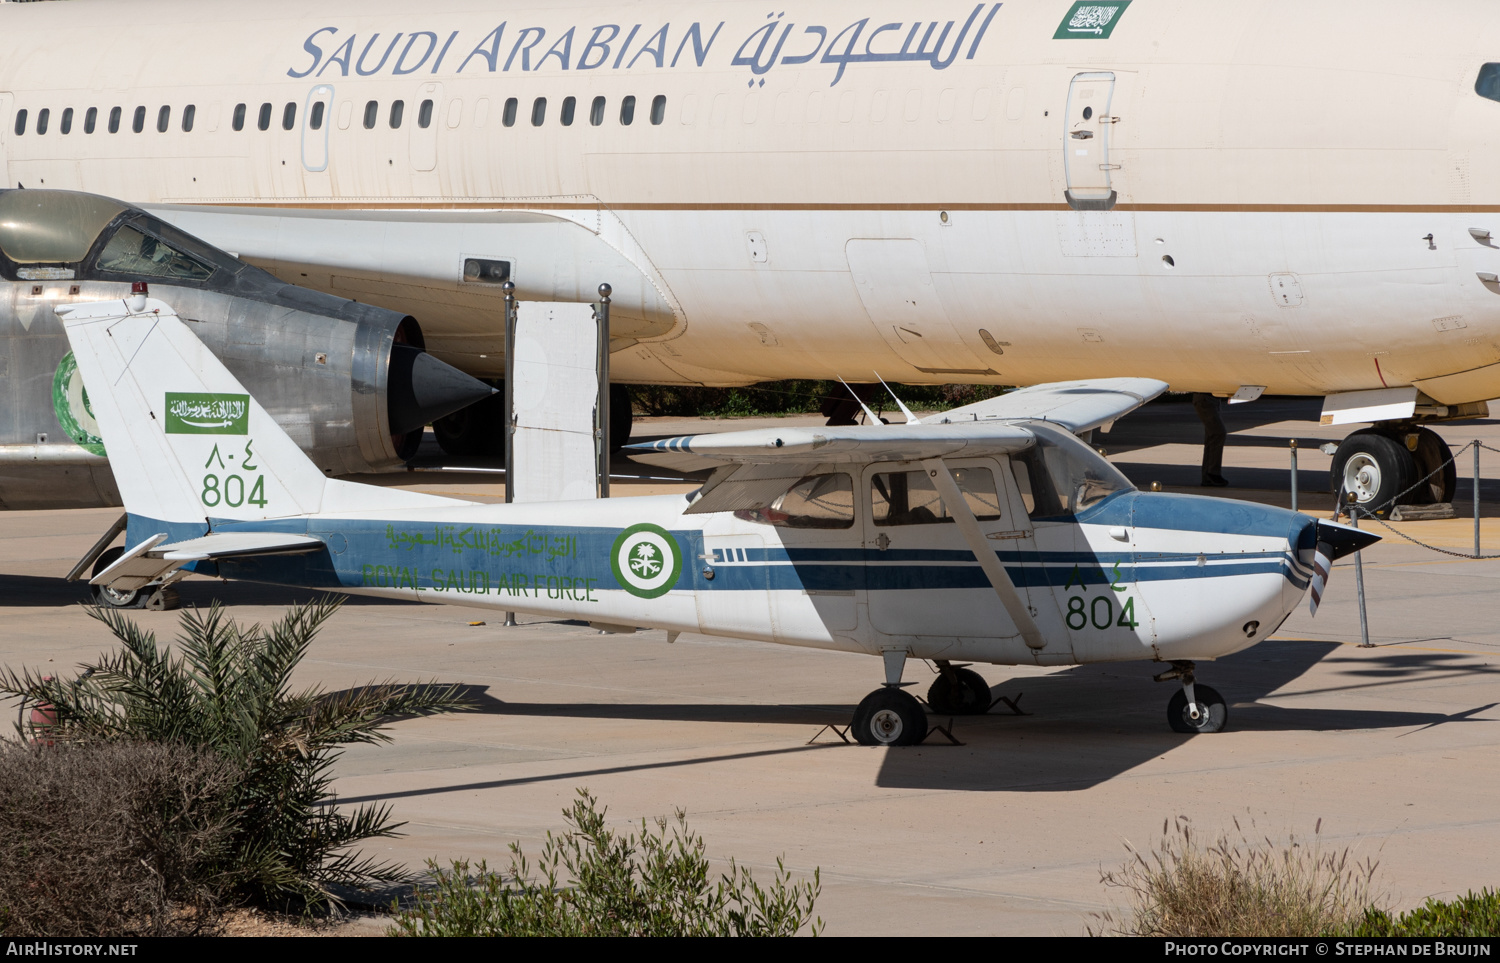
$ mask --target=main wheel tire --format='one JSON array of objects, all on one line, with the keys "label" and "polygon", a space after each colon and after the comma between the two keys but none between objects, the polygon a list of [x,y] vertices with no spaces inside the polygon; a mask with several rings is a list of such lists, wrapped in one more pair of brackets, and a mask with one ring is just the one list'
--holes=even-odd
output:
[{"label": "main wheel tire", "polygon": [[1414,480],[1430,475],[1411,497],[1415,504],[1452,503],[1456,489],[1457,469],[1449,446],[1435,431],[1424,427],[1416,430],[1417,446],[1413,453],[1416,464]]},{"label": "main wheel tire", "polygon": [[1223,730],[1227,722],[1227,705],[1221,695],[1211,687],[1201,684],[1195,684],[1194,693],[1200,716],[1195,720],[1190,714],[1185,690],[1179,688],[1168,704],[1167,712],[1169,724],[1173,731],[1190,734],[1213,733]]},{"label": "main wheel tire", "polygon": [[[118,591],[102,585],[94,585],[89,587],[95,603],[106,607],[123,609],[144,607],[155,590]],[[124,551],[123,547],[112,547],[104,551],[94,562],[91,575],[96,576],[120,558]]]},{"label": "main wheel tire", "polygon": [[966,668],[954,669],[952,676],[942,673],[934,680],[927,693],[927,700],[934,713],[941,715],[974,715],[986,713],[992,704],[991,691],[986,681],[978,673]]},{"label": "main wheel tire", "polygon": [[1359,506],[1368,513],[1384,518],[1394,506],[1396,496],[1411,487],[1417,477],[1416,460],[1403,443],[1385,434],[1372,430],[1366,430],[1350,435],[1340,445],[1332,462],[1330,488],[1336,493],[1345,493],[1339,497],[1341,509],[1349,492],[1355,494]]},{"label": "main wheel tire", "polygon": [[855,710],[851,727],[858,744],[896,746],[920,744],[927,736],[928,729],[927,718],[920,703],[911,695],[899,689],[887,687],[872,692],[861,701]]}]

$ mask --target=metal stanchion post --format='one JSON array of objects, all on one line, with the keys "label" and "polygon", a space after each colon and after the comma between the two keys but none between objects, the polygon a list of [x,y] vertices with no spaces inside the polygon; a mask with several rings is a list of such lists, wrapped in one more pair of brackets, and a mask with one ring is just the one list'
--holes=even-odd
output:
[{"label": "metal stanchion post", "polygon": [[599,479],[598,485],[599,497],[610,498],[610,460],[611,450],[610,427],[611,415],[610,410],[609,357],[611,285],[602,282],[598,288],[600,299],[597,311],[597,331],[598,345],[597,364],[598,386],[598,422],[596,433],[598,448],[597,463]]},{"label": "metal stanchion post", "polygon": [[[1369,639],[1365,591],[1362,568],[1362,551],[1355,551],[1355,557],[1357,597],[1359,612],[1361,635],[1361,647],[1373,647]],[[1358,523],[1359,508],[1356,494],[1351,492],[1348,496],[1349,508],[1349,515],[1352,526],[1357,529]]]},{"label": "metal stanchion post", "polygon": [[1481,553],[1480,518],[1480,440],[1475,439],[1473,443],[1474,447],[1473,460],[1473,503],[1474,525],[1474,554],[1477,558]]},{"label": "metal stanchion post", "polygon": [[1298,452],[1297,439],[1293,438],[1289,440],[1290,456],[1290,478],[1291,510],[1295,512],[1298,510]]},{"label": "metal stanchion post", "polygon": [[[503,405],[503,426],[505,450],[505,503],[514,502],[514,435],[515,431],[514,398],[515,371],[514,362],[516,315],[515,283],[507,279],[502,285],[504,296],[504,358],[505,381]],[[505,612],[503,625],[512,626],[517,625],[514,612]]]}]

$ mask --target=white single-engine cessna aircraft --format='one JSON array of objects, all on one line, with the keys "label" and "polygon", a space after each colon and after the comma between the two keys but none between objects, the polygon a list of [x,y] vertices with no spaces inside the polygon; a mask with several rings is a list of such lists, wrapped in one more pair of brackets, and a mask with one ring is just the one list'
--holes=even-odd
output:
[{"label": "white single-engine cessna aircraft", "polygon": [[1148,659],[1173,665],[1159,677],[1182,680],[1167,715],[1178,732],[1218,732],[1228,717],[1222,696],[1194,680],[1194,661],[1228,655],[1270,636],[1334,559],[1375,541],[1375,536],[1278,508],[1210,498],[1139,491],[1073,433],[1118,419],[1167,388],[1159,380],[1118,379],[1043,385],[904,425],[760,430],[678,438],[640,446],[646,456],[718,468],[695,494],[557,503],[483,504],[328,479],[166,303],[138,293],[131,298],[57,307],[113,462],[129,518],[126,552],[92,581],[121,591],[197,573],[576,618],[607,629],[660,628],[882,655],[887,681],[858,705],[853,734],[866,744],[915,744],[929,731],[921,703],[900,687],[906,658],[933,659],[941,670],[927,700],[940,713],[985,712],[992,703],[986,682],[959,662],[1049,665]]}]

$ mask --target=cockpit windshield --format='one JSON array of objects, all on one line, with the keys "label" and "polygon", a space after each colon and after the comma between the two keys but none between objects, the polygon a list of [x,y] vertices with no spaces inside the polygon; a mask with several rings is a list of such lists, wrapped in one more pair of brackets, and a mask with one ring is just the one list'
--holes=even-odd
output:
[{"label": "cockpit windshield", "polygon": [[97,269],[108,273],[199,281],[207,279],[213,272],[212,268],[161,240],[128,226],[122,226],[104,247],[97,260]]},{"label": "cockpit windshield", "polygon": [[1011,457],[1016,477],[1030,515],[1035,518],[1074,515],[1098,503],[1115,492],[1134,490],[1134,486],[1105,459],[1070,432],[1044,423],[1031,422],[1024,425],[1037,439],[1037,445]]}]

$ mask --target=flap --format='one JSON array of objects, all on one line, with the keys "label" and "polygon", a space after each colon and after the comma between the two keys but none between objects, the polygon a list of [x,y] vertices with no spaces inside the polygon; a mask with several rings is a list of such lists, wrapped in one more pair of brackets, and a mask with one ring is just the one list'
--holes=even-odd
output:
[{"label": "flap", "polygon": [[198,538],[161,546],[150,553],[153,557],[175,562],[184,562],[272,554],[296,554],[319,550],[325,543],[319,539],[304,535],[274,532],[225,532],[211,534]]}]

